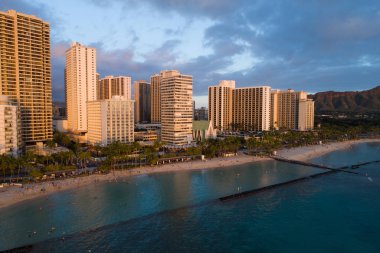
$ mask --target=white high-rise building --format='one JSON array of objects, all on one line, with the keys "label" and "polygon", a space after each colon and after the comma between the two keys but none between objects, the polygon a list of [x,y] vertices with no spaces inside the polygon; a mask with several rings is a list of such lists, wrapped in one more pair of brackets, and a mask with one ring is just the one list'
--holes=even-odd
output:
[{"label": "white high-rise building", "polygon": [[130,143],[134,141],[134,101],[120,96],[114,96],[110,99],[91,101],[88,102],[88,124],[87,141],[92,144],[107,145],[113,142]]},{"label": "white high-rise building", "polygon": [[160,85],[161,101],[161,140],[170,145],[179,146],[189,144],[192,140],[193,103],[192,94],[192,76],[188,75],[184,75],[177,71],[172,70],[170,71],[163,71],[160,73],[161,77]]},{"label": "white high-rise building", "polygon": [[69,131],[76,133],[86,133],[88,128],[87,115],[87,102],[97,100],[97,87],[96,83],[97,79],[96,66],[96,49],[87,47],[75,42],[66,52],[65,84],[66,88],[66,99],[67,113],[68,127]]},{"label": "white high-rise building", "polygon": [[9,100],[7,96],[0,95],[0,155],[7,154],[17,155],[19,151],[21,143],[20,124],[19,112],[18,107]]}]

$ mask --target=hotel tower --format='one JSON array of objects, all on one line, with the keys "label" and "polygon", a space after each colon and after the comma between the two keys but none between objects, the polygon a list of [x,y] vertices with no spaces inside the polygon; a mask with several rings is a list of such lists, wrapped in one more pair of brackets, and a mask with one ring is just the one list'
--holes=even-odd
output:
[{"label": "hotel tower", "polygon": [[161,140],[170,145],[176,146],[180,146],[188,144],[192,141],[192,122],[193,118],[192,95],[192,76],[188,75],[184,75],[177,71],[172,70],[170,71],[163,71],[160,73],[161,77],[160,87],[161,97]]},{"label": "hotel tower", "polygon": [[96,67],[96,49],[87,47],[75,42],[66,52],[65,84],[66,90],[66,99],[67,113],[68,127],[69,131],[79,134],[80,133],[86,133],[88,128],[87,117],[87,102],[97,100],[97,89],[96,82],[97,78]]},{"label": "hotel tower", "polygon": [[134,82],[134,89],[135,111],[135,122],[138,123],[146,123],[151,121],[151,85],[145,81],[141,80]]},{"label": "hotel tower", "polygon": [[151,122],[154,123],[160,123],[161,121],[161,94],[160,90],[161,76],[160,74],[156,74],[152,76],[151,77]]},{"label": "hotel tower", "polygon": [[212,122],[212,126],[220,131],[232,130],[237,131],[267,131],[270,127],[270,92],[271,88],[266,86],[235,88],[235,81],[231,80],[222,80],[218,85],[209,87],[209,118]]},{"label": "hotel tower", "polygon": [[282,91],[280,90],[272,90],[271,95],[271,125],[273,129],[288,129],[304,131],[308,130],[312,130],[314,126],[314,101],[307,98],[307,93],[302,91],[298,92],[291,89]]},{"label": "hotel tower", "polygon": [[221,80],[219,85],[211,86],[208,89],[209,98],[208,104],[209,102],[208,115],[209,119],[212,123],[213,127],[221,131],[226,131],[224,130],[230,129],[232,122],[232,92],[235,87],[235,80]]},{"label": "hotel tower", "polygon": [[12,10],[6,12],[0,12],[0,95],[4,95],[8,97],[9,101],[19,107],[21,122],[22,141],[27,146],[33,146],[41,142],[52,139],[52,105],[51,82],[50,41],[50,27],[48,23],[37,17],[20,13]]},{"label": "hotel tower", "polygon": [[105,78],[101,79],[97,82],[97,99],[100,100],[106,99],[110,99],[114,96],[121,96],[125,98],[126,99],[131,99],[131,77],[125,76],[113,77],[115,76],[106,76]]}]

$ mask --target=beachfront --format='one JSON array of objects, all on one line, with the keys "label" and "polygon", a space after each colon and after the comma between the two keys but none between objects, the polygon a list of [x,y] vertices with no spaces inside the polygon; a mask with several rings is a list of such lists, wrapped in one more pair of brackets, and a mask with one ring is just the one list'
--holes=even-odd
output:
[{"label": "beachfront", "polygon": [[[193,170],[214,169],[236,165],[263,161],[271,158],[262,158],[250,156],[240,153],[236,157],[216,158],[205,161],[200,160],[188,162],[171,164],[167,164],[160,166],[155,166],[143,167],[125,170],[113,171],[108,174],[94,174],[92,175],[53,181],[42,182],[24,185],[23,188],[14,186],[0,189],[0,208],[8,206],[26,200],[41,196],[45,196],[60,191],[67,190],[103,181],[116,181],[122,178],[144,174],[172,172],[188,170]],[[363,139],[358,140],[302,147],[280,150],[276,155],[290,159],[304,161],[320,156],[333,151],[349,148],[351,145],[360,143],[380,141],[380,139]]]}]

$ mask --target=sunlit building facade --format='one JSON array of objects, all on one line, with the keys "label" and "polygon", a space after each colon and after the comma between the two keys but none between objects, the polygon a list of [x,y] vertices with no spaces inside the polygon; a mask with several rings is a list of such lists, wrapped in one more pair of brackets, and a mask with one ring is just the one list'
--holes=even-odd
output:
[{"label": "sunlit building facade", "polygon": [[236,88],[234,80],[223,80],[216,86],[210,86],[208,95],[209,103],[209,118],[212,123],[213,127],[219,131],[265,131],[269,130],[270,124],[270,86],[265,86]]},{"label": "sunlit building facade", "polygon": [[179,146],[185,145],[191,143],[192,139],[192,123],[193,119],[192,92],[192,76],[188,75],[184,75],[174,69],[169,71],[163,71],[160,73],[161,77],[160,87],[161,97],[161,140],[167,143],[168,145]]},{"label": "sunlit building facade", "polygon": [[224,131],[231,128],[232,120],[232,92],[235,87],[235,80],[221,80],[219,85],[213,86],[208,87],[208,102],[209,106],[208,111],[208,117],[212,124],[214,128],[220,131]]},{"label": "sunlit building facade", "polygon": [[88,126],[87,139],[88,143],[95,145],[101,145],[105,146],[113,142],[130,143],[134,142],[134,101],[120,96],[114,96],[110,99],[91,101],[88,102]]},{"label": "sunlit building facade", "polygon": [[239,88],[233,89],[232,94],[232,130],[247,131],[266,131],[270,130],[270,96],[271,88],[268,86],[260,86],[256,87],[249,87]]},{"label": "sunlit building facade", "polygon": [[295,91],[291,89],[282,91],[280,90],[272,90],[271,95],[271,127],[274,129],[284,129],[299,130],[303,131],[308,130],[312,130],[314,125],[314,101],[307,98],[307,93],[302,91]]},{"label": "sunlit building facade", "polygon": [[7,96],[0,95],[0,155],[6,154],[10,154],[14,156],[18,156],[21,146],[21,138],[20,125],[19,110],[18,106],[13,103],[9,100]]},{"label": "sunlit building facade", "polygon": [[131,77],[125,76],[120,76],[116,77],[112,76],[107,76],[104,78],[100,79],[97,83],[97,99],[99,100],[106,99],[110,99],[114,96],[122,96],[127,99],[131,99]]},{"label": "sunlit building facade", "polygon": [[83,133],[87,132],[88,125],[87,118],[87,102],[97,100],[97,90],[96,83],[97,79],[96,66],[96,49],[84,46],[77,42],[71,44],[71,48],[66,51],[65,85],[66,91],[66,102],[67,110],[68,130],[74,133]]},{"label": "sunlit building facade", "polygon": [[50,41],[50,27],[48,23],[37,17],[20,13],[12,10],[6,12],[0,12],[0,95],[7,95],[10,101],[19,107],[21,123],[22,142],[27,146],[34,146],[38,143],[52,139],[52,105],[51,82]]}]

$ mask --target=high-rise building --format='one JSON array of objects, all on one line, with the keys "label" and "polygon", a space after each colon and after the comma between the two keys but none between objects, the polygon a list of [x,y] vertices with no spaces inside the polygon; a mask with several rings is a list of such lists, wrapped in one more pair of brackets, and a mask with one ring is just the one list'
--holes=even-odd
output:
[{"label": "high-rise building", "polygon": [[264,131],[269,130],[270,122],[270,87],[268,86],[251,87],[239,88],[235,88],[235,81],[231,80],[222,80],[218,85],[209,87],[209,111],[208,116],[214,127],[220,131],[232,130],[259,131]]},{"label": "high-rise building", "polygon": [[311,99],[301,99],[299,105],[299,113],[298,126],[298,130],[303,131],[313,130],[314,128],[314,101]]},{"label": "high-rise building", "polygon": [[87,102],[97,100],[97,91],[96,82],[97,78],[96,67],[96,49],[84,46],[77,42],[71,44],[71,48],[66,51],[65,85],[66,89],[66,99],[67,113],[68,127],[71,132],[78,133],[83,133],[87,132],[88,123],[87,122]]},{"label": "high-rise building", "polygon": [[7,96],[0,95],[0,155],[7,154],[11,154],[15,156],[18,155],[21,144],[20,122],[18,106],[17,106],[9,100]]},{"label": "high-rise building", "polygon": [[232,130],[255,131],[268,131],[270,128],[270,96],[271,88],[268,86],[260,86],[258,87],[249,87],[239,88],[233,89],[232,93]]},{"label": "high-rise building", "polygon": [[160,123],[161,121],[161,94],[160,90],[161,76],[160,74],[156,74],[152,76],[151,77],[151,122],[154,123]]},{"label": "high-rise building", "polygon": [[302,91],[298,92],[291,89],[285,91],[273,90],[271,94],[271,127],[275,129],[309,130],[313,128],[314,122],[314,102],[307,99],[307,93]]},{"label": "high-rise building", "polygon": [[208,118],[212,123],[214,128],[220,131],[224,131],[231,128],[232,120],[232,92],[235,87],[235,80],[222,80],[218,85],[208,87],[208,101],[209,105],[208,112]]},{"label": "high-rise building", "polygon": [[151,85],[145,81],[141,80],[139,81],[135,81],[134,84],[134,89],[135,111],[135,121],[136,123],[149,122],[151,121]]},{"label": "high-rise building", "polygon": [[114,96],[110,99],[91,101],[88,102],[88,124],[87,141],[92,144],[97,145],[107,145],[114,142],[129,143],[134,142],[134,101],[120,96]]},{"label": "high-rise building", "polygon": [[26,146],[33,146],[39,142],[44,142],[52,138],[52,109],[51,86],[50,38],[50,27],[48,23],[37,17],[20,13],[12,10],[6,12],[0,12],[0,95],[6,95],[11,102],[15,102],[20,111],[22,140]]},{"label": "high-rise building", "polygon": [[177,71],[173,70],[169,71],[161,71],[161,90],[160,88],[161,95],[161,140],[170,145],[179,146],[189,144],[192,140],[192,118],[193,114],[192,99],[192,76],[188,75],[184,75]]},{"label": "high-rise building", "polygon": [[131,77],[125,76],[114,77],[112,76],[107,76],[104,78],[99,80],[97,84],[97,99],[99,100],[106,99],[110,99],[114,96],[122,96],[126,98],[127,99],[131,99]]}]

